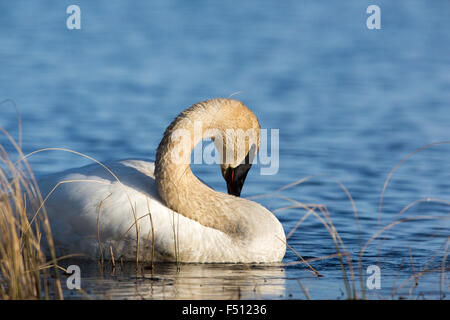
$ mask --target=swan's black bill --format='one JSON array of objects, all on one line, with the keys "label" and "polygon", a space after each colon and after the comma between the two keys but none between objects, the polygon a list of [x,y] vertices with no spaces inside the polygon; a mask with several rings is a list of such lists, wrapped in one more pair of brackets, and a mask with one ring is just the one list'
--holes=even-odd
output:
[{"label": "swan's black bill", "polygon": [[239,197],[247,175],[251,167],[251,164],[244,163],[234,168],[228,167],[225,173],[225,179],[227,183],[227,189],[229,194]]}]

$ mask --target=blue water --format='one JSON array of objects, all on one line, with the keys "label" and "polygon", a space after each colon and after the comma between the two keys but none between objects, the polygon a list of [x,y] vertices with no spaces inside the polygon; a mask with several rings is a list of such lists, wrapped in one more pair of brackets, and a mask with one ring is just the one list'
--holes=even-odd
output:
[{"label": "blue water", "polygon": [[[398,162],[421,146],[450,139],[450,25],[448,0],[376,1],[382,12],[382,30],[368,30],[366,8],[375,1],[164,1],[137,1],[127,5],[125,1],[4,1],[0,2],[0,100],[13,99],[22,117],[24,153],[47,147],[65,147],[85,153],[99,160],[127,158],[153,158],[164,129],[178,113],[191,104],[213,97],[227,97],[233,93],[256,113],[263,128],[280,129],[280,164],[278,174],[270,176],[260,175],[258,165],[251,170],[243,190],[244,197],[270,193],[296,180],[313,175],[319,175],[296,187],[285,190],[281,194],[307,204],[326,204],[331,219],[353,261],[358,297],[361,293],[358,266],[360,238],[363,245],[380,229],[399,218],[420,216],[449,217],[449,205],[420,202],[398,218],[396,214],[413,201],[428,197],[450,201],[450,144],[441,144],[416,154],[396,171],[387,187],[379,223],[378,206],[385,179]],[[314,276],[292,251],[288,250],[282,265],[269,267],[223,266],[190,266],[156,268],[150,276],[136,276],[125,267],[118,275],[101,277],[93,266],[83,280],[84,290],[95,297],[130,298],[306,298],[298,279],[313,299],[348,298],[338,258],[332,258],[309,262],[323,277]],[[391,298],[393,290],[407,280],[392,298],[448,298],[449,287],[445,252],[449,234],[449,220],[437,219],[403,222],[382,234],[383,242],[371,242],[362,258],[363,277],[369,265],[378,263],[381,270],[381,289],[367,291],[367,298]],[[317,218],[310,215],[287,241],[305,260],[335,254],[336,249],[327,230]],[[34,155],[29,161],[38,175],[90,163],[81,157],[61,152],[47,152]],[[194,171],[216,190],[227,191],[217,166],[197,166]],[[8,101],[0,107],[0,125],[18,138],[16,112]],[[307,211],[296,208],[279,211],[277,215],[288,233]],[[72,3],[81,7],[81,30],[67,30],[65,9]],[[273,197],[258,200],[272,211],[290,204],[287,200]],[[361,232],[359,236],[351,204],[336,180],[345,185],[355,201]],[[0,141],[8,150],[12,150],[3,136]],[[413,275],[421,276],[415,287]],[[67,290],[68,298],[76,294]]]}]

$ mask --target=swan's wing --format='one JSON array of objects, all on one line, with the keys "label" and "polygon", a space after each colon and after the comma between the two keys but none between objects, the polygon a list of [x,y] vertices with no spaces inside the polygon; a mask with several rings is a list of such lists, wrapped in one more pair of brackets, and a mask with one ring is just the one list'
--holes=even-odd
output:
[{"label": "swan's wing", "polygon": [[138,160],[126,160],[104,163],[119,179],[117,179],[101,166],[95,164],[46,176],[38,180],[39,187],[44,198],[48,197],[45,204],[51,223],[53,235],[57,243],[68,249],[86,249],[79,243],[94,243],[94,241],[85,241],[89,238],[97,238],[98,229],[103,241],[120,238],[133,224],[136,219],[143,215],[143,204],[147,205],[151,199],[152,205],[156,202],[160,207],[164,207],[160,202],[153,179],[153,172],[154,166],[153,162]]}]

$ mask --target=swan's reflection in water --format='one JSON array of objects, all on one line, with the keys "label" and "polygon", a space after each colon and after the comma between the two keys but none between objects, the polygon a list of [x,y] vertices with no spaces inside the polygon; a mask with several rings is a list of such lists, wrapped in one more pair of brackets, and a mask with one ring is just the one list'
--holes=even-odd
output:
[{"label": "swan's reflection in water", "polygon": [[[286,289],[286,276],[284,268],[281,264],[260,264],[256,265],[230,264],[167,264],[155,264],[153,269],[145,268],[137,272],[134,264],[117,265],[111,274],[111,269],[105,270],[103,277],[96,263],[85,263],[80,264],[81,274],[81,289],[94,299],[276,299],[284,296]],[[65,294],[66,298],[83,298],[83,294],[72,291],[66,290]]]}]

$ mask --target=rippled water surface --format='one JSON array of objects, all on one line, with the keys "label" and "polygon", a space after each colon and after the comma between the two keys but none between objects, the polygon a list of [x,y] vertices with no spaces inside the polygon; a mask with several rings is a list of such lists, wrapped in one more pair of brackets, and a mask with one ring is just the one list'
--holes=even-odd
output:
[{"label": "rippled water surface", "polygon": [[[416,154],[398,168],[387,186],[380,216],[378,206],[384,182],[397,163],[418,148],[431,143],[450,140],[450,1],[376,1],[382,11],[382,30],[370,31],[366,27],[368,1],[192,1],[139,1],[128,4],[124,1],[77,1],[82,10],[82,29],[70,31],[65,25],[67,1],[50,2],[4,1],[0,2],[0,100],[13,98],[22,115],[24,153],[47,147],[66,147],[85,153],[101,161],[124,158],[153,158],[164,129],[181,110],[193,103],[214,97],[226,97],[233,93],[257,114],[263,128],[279,129],[280,141],[279,172],[275,175],[260,175],[256,165],[248,175],[242,197],[271,193],[298,179],[314,176],[300,184],[276,194],[307,204],[324,204],[352,262],[356,288],[361,296],[358,262],[360,249],[378,230],[401,218],[411,219],[381,232],[381,240],[368,243],[361,262],[364,288],[367,266],[378,263],[381,271],[381,289],[366,291],[367,298],[448,298],[449,284],[446,268],[449,233],[449,205],[437,202],[416,202],[398,217],[399,212],[414,201],[426,198],[450,200],[450,144],[439,144]],[[310,263],[323,277],[316,277],[290,248],[281,264],[273,266],[209,265],[159,265],[136,272],[134,265],[117,265],[114,272],[108,267],[102,275],[96,264],[82,262],[82,286],[88,295],[100,298],[200,298],[219,298],[338,299],[348,297],[345,277],[351,278],[350,262],[344,257],[344,275],[330,234],[319,219],[311,213],[288,239],[289,246]],[[90,163],[83,158],[61,152],[47,152],[34,155],[30,161],[37,174],[44,174]],[[288,234],[308,211],[293,206],[287,198],[274,197],[254,199],[274,211]],[[204,165],[193,168],[199,177],[218,190],[227,191],[218,167]],[[1,104],[0,125],[17,138],[18,133],[15,110],[10,102]],[[340,184],[344,185],[353,198],[359,220],[359,234],[353,206]],[[81,293],[65,290],[66,297],[84,297]],[[323,218],[325,211],[315,210]]]}]

